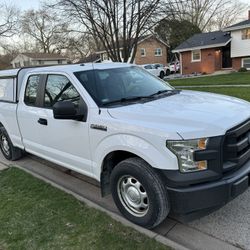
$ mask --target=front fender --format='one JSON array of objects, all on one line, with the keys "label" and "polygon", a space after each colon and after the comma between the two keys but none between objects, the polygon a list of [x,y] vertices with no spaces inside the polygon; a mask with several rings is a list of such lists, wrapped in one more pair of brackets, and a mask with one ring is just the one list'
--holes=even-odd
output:
[{"label": "front fender", "polygon": [[105,138],[98,144],[93,153],[93,171],[95,176],[100,178],[100,176],[102,169],[102,164],[105,157],[110,153],[116,151],[126,151],[132,153],[136,155],[144,160],[154,168],[161,169],[175,170],[178,169],[178,162],[176,156],[165,146],[165,142],[156,146],[149,142],[139,137],[134,135],[124,134],[120,134],[118,135],[112,135]]}]

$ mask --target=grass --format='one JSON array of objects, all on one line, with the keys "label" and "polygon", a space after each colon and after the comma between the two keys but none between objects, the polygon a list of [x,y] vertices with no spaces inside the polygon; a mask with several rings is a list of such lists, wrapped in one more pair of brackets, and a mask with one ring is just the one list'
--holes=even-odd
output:
[{"label": "grass", "polygon": [[174,86],[183,86],[210,85],[228,85],[237,84],[235,85],[244,84],[250,84],[250,72],[244,72],[242,73],[236,72],[234,73],[226,74],[222,75],[210,76],[206,76],[194,78],[188,78],[180,79],[168,80],[169,83]]},{"label": "grass", "polygon": [[[193,87],[195,88],[187,88],[187,90],[193,90],[209,92],[221,94],[232,96],[243,99],[249,101],[250,101],[250,87],[215,87],[217,88],[209,87],[201,87],[203,88],[195,87],[197,88]],[[183,87],[182,89],[184,89]]]},{"label": "grass", "polygon": [[105,214],[97,210],[88,207],[71,196],[47,184],[16,168],[13,168],[0,172],[0,249],[85,249],[164,249],[168,249],[163,245],[149,238],[130,228],[124,226],[120,223],[115,221]]}]

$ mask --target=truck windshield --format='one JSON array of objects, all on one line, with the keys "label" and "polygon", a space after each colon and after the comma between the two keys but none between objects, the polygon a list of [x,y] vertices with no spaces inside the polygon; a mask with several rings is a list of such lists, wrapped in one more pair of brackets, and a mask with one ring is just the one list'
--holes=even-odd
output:
[{"label": "truck windshield", "polygon": [[75,75],[99,106],[106,106],[110,104],[122,104],[132,102],[139,101],[143,99],[149,99],[156,98],[169,93],[174,93],[175,91],[173,88],[163,81],[154,76],[142,69],[133,65],[132,67],[127,67],[107,69],[98,69],[87,71],[75,72]]}]

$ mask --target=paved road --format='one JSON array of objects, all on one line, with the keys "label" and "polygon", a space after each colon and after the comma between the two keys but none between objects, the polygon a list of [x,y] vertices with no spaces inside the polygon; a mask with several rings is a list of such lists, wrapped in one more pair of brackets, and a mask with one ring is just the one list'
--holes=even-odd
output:
[{"label": "paved road", "polygon": [[[224,207],[208,216],[202,218],[193,222],[184,224],[172,219],[168,218],[159,226],[154,231],[183,245],[191,249],[212,250],[223,249],[227,250],[234,249],[246,249],[250,250],[250,190],[249,190]],[[66,169],[59,166],[43,160],[37,157],[32,156],[28,156],[15,163],[64,187],[100,205],[116,213],[119,213],[114,205],[111,196],[101,198],[98,184],[94,181],[81,175],[67,171]],[[0,154],[0,162],[7,164],[9,163]]]}]

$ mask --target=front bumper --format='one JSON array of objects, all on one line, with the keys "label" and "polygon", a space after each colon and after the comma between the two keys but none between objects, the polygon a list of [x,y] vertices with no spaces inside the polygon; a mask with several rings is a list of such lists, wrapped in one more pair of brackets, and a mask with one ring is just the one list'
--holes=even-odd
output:
[{"label": "front bumper", "polygon": [[204,184],[200,184],[190,185],[186,187],[167,187],[168,192],[170,200],[171,208],[172,212],[176,214],[187,214],[196,212],[202,210],[222,206],[242,193],[249,187],[250,183],[250,160],[238,170],[230,174],[226,175],[220,180],[208,182]]}]

